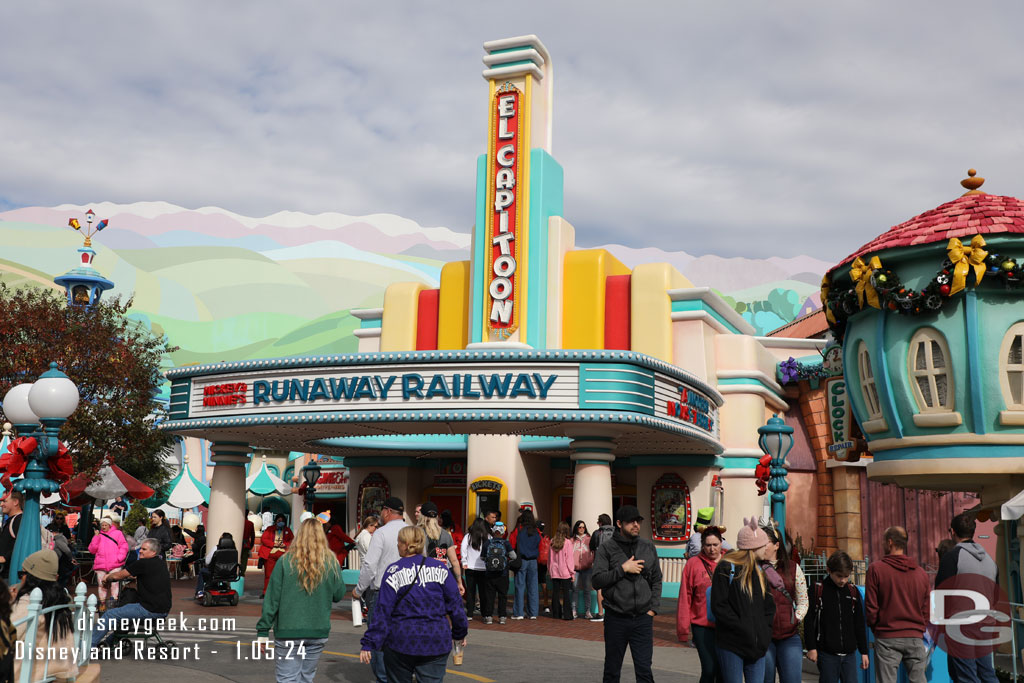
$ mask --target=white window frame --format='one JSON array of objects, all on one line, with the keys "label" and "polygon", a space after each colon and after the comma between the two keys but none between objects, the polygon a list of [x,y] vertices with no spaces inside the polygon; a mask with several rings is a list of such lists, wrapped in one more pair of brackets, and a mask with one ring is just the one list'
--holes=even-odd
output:
[{"label": "white window frame", "polygon": [[[916,426],[923,427],[945,427],[956,426],[962,423],[962,417],[955,410],[955,386],[951,355],[944,335],[937,329],[930,327],[923,327],[916,331],[911,339],[907,355],[908,373],[908,381],[919,411],[912,417]],[[918,383],[920,377],[928,378],[934,406],[927,403]],[[943,375],[946,379],[946,404],[939,404],[936,378]],[[944,364],[941,369],[933,366],[933,344],[937,345],[943,356]],[[917,369],[918,353],[925,352],[925,366],[923,370]]]},{"label": "white window frame", "polygon": [[861,339],[857,348],[857,358],[858,380],[862,397],[867,413],[865,420],[861,427],[864,432],[871,434],[887,431],[888,426],[882,414],[881,405],[877,387],[877,382],[871,360],[870,353],[865,342]]},{"label": "white window frame", "polygon": [[[1009,353],[1014,340],[1019,337],[1024,347],[1024,320],[1014,324],[1009,328],[1002,341],[999,353],[999,372],[1001,389],[1006,406],[1006,409],[1000,412],[1000,425],[1019,426],[1024,425],[1024,361],[1020,364],[1011,364],[1009,360]],[[1015,380],[1021,382],[1021,401],[1015,404],[1011,388],[1011,374],[1018,375]]]}]

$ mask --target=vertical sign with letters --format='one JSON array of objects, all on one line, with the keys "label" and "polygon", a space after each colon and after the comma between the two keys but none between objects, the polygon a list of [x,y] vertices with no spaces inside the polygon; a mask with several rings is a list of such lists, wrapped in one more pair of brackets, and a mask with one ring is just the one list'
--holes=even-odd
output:
[{"label": "vertical sign with letters", "polygon": [[487,261],[487,294],[485,298],[485,314],[491,341],[506,340],[518,329],[522,299],[520,295],[520,278],[516,274],[520,264],[522,229],[522,204],[520,192],[524,166],[521,145],[523,114],[521,110],[524,103],[522,93],[510,83],[505,83],[495,92],[491,113],[491,152],[488,160],[489,186],[488,234],[491,240]]},{"label": "vertical sign with letters", "polygon": [[827,380],[826,387],[827,412],[831,444],[827,448],[829,454],[838,461],[846,461],[854,445],[850,437],[850,412],[845,377],[835,377]]}]

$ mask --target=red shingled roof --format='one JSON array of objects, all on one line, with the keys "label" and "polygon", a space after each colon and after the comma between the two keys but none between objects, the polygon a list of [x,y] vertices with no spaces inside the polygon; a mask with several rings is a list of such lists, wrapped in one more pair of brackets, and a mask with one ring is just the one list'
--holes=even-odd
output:
[{"label": "red shingled roof", "polygon": [[1003,233],[1024,233],[1024,201],[1012,197],[980,193],[965,195],[895,226],[861,247],[838,264],[832,270],[852,261],[859,256],[866,257],[888,249],[940,242],[946,242],[951,238],[959,238],[966,244],[973,236]]},{"label": "red shingled roof", "polygon": [[823,309],[818,309],[768,333],[767,336],[805,339],[818,338],[823,338],[829,327]]}]

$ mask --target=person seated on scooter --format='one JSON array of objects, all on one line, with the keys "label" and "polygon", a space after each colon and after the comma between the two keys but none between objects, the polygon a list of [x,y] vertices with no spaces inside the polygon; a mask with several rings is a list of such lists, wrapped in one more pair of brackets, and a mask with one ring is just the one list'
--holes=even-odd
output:
[{"label": "person seated on scooter", "polygon": [[215,548],[211,549],[205,558],[202,568],[196,572],[197,578],[195,598],[200,599],[204,597],[205,591],[204,592],[205,585],[211,578],[212,574],[213,558],[217,551],[222,550],[232,550],[238,552],[232,536],[229,532],[224,532],[220,538]]},{"label": "person seated on scooter", "polygon": [[139,559],[126,568],[113,571],[107,574],[104,579],[105,583],[130,577],[135,577],[137,584],[138,602],[107,610],[103,617],[98,619],[93,632],[91,647],[97,647],[108,634],[109,626],[119,619],[134,619],[153,620],[164,617],[169,613],[172,605],[171,582],[166,562],[160,555],[160,540],[148,538],[139,546]]}]

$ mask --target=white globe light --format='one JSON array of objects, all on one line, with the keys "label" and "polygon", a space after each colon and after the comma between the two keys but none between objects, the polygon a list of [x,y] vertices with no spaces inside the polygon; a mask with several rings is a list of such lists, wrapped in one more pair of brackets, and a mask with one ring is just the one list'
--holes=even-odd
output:
[{"label": "white globe light", "polygon": [[7,419],[14,424],[36,424],[40,421],[36,413],[31,409],[29,401],[29,394],[34,385],[30,383],[23,383],[15,386],[5,395],[3,403],[3,411]]},{"label": "white globe light", "polygon": [[195,531],[198,526],[201,522],[201,518],[194,513],[190,512],[184,514],[181,526],[191,531]]},{"label": "white globe light", "polygon": [[55,418],[66,419],[75,411],[79,402],[79,393],[75,384],[63,373],[56,369],[56,363],[50,363],[50,370],[44,373],[34,384],[28,398],[31,410],[41,418]]}]

